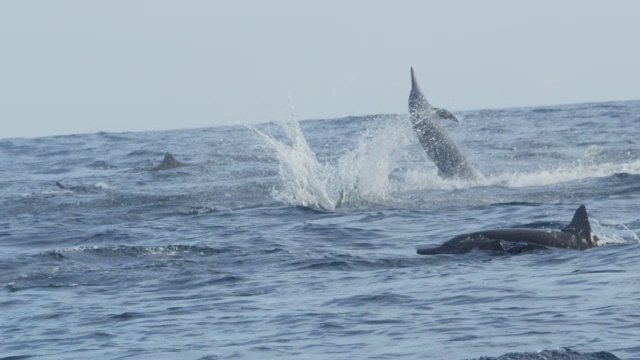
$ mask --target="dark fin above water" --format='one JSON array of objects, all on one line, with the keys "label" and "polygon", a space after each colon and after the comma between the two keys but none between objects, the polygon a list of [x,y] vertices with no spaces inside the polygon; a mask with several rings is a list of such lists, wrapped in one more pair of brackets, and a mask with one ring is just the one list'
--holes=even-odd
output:
[{"label": "dark fin above water", "polygon": [[57,181],[55,183],[59,188],[65,190],[63,189],[67,189],[61,182]]},{"label": "dark fin above water", "polygon": [[171,153],[167,152],[162,162],[157,166],[151,169],[152,170],[164,170],[176,168],[186,166],[187,164],[180,162],[175,159]]},{"label": "dark fin above water", "polygon": [[586,210],[586,207],[582,204],[575,213],[573,218],[571,222],[568,226],[563,229],[563,231],[570,231],[587,236],[591,236],[591,229]]}]

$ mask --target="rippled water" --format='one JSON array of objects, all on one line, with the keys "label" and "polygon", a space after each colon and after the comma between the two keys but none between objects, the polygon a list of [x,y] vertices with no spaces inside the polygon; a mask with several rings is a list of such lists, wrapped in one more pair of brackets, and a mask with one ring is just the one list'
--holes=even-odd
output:
[{"label": "rippled water", "polygon": [[[415,138],[406,115],[388,115],[299,122],[293,116],[282,123],[145,133],[104,133],[0,141],[0,310],[0,356],[52,359],[101,358],[173,358],[177,359],[280,358],[302,359],[387,358],[465,359],[516,353],[513,358],[571,357],[574,351],[605,360],[611,353],[622,359],[640,359],[640,240],[640,101],[463,112],[462,123],[445,125],[485,178],[474,182],[442,180]],[[584,251],[553,249],[515,256],[497,256],[475,251],[465,255],[421,256],[414,251],[420,245],[436,245],[460,233],[504,226],[563,227],[580,204],[585,204],[602,246]],[[153,172],[167,151],[189,166]]]}]

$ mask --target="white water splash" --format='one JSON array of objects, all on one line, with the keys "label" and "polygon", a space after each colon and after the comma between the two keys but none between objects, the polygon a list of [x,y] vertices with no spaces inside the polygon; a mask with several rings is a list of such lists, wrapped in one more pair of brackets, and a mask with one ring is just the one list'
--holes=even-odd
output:
[{"label": "white water splash", "polygon": [[608,221],[600,221],[590,217],[590,224],[593,232],[598,238],[598,244],[599,246],[607,244],[622,244],[629,243],[628,238],[631,242],[640,243],[640,237],[634,232],[625,224]]},{"label": "white water splash", "polygon": [[392,157],[395,151],[406,142],[406,138],[403,131],[396,129],[393,122],[388,124],[379,131],[365,133],[355,149],[347,152],[335,163],[320,163],[315,154],[310,148],[300,128],[295,112],[292,110],[289,120],[278,124],[285,134],[287,144],[258,129],[251,127],[254,132],[264,139],[269,146],[275,150],[279,163],[280,188],[274,188],[271,193],[275,199],[290,205],[299,205],[326,210],[333,210],[346,203],[355,204],[360,203],[383,203],[389,194],[389,175],[393,169]]},{"label": "white water splash", "polygon": [[110,187],[110,185],[105,182],[99,181],[94,184],[94,187],[97,189],[109,189]]},{"label": "white water splash", "polygon": [[338,185],[343,196],[343,200],[352,203],[374,202],[382,203],[388,200],[390,189],[390,180],[389,176],[396,166],[397,162],[394,157],[398,149],[405,145],[407,139],[404,129],[395,122],[390,122],[374,133],[363,135],[355,149],[346,153],[340,158],[335,172],[335,176],[331,177],[332,183]]},{"label": "white water splash", "polygon": [[319,163],[315,154],[310,148],[301,130],[293,109],[289,120],[279,124],[289,141],[291,145],[280,142],[271,136],[253,127],[249,127],[264,139],[275,151],[280,164],[279,173],[282,189],[273,189],[272,194],[274,198],[286,204],[299,205],[330,210],[334,210],[337,200],[335,194],[329,192],[327,169]]}]

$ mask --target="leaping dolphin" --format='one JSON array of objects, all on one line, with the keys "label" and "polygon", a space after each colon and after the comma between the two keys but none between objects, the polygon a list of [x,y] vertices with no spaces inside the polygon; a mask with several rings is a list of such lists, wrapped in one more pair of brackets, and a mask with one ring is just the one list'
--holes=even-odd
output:
[{"label": "leaping dolphin", "polygon": [[598,237],[592,234],[585,206],[581,205],[577,210],[570,224],[561,230],[543,230],[523,228],[506,228],[474,232],[456,236],[439,246],[418,248],[417,253],[423,255],[448,254],[460,254],[468,252],[474,249],[487,250],[502,253],[518,253],[525,250],[550,247],[575,249],[582,250],[597,246]]},{"label": "leaping dolphin", "polygon": [[439,122],[442,119],[449,119],[458,122],[458,119],[446,109],[436,108],[430,105],[421,91],[415,78],[413,68],[411,68],[411,74],[412,86],[409,98],[408,104],[411,122],[420,142],[424,148],[428,156],[435,164],[438,168],[438,175],[444,178],[457,178],[465,180],[472,180],[478,178],[480,175],[465,157],[457,145],[449,136],[446,131]]}]

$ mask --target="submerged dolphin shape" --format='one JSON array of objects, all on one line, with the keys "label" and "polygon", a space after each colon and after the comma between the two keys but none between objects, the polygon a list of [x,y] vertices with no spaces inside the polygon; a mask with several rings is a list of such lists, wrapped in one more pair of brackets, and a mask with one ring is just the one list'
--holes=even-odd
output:
[{"label": "submerged dolphin shape", "polygon": [[418,248],[417,253],[423,255],[448,254],[460,254],[468,252],[476,248],[483,250],[494,251],[504,253],[518,253],[525,250],[550,247],[575,249],[582,250],[597,246],[598,238],[592,234],[585,206],[581,205],[577,210],[570,224],[561,230],[545,230],[522,228],[506,228],[474,232],[456,236],[439,246]]},{"label": "submerged dolphin shape", "polygon": [[451,139],[446,131],[438,121],[442,119],[449,119],[458,122],[458,120],[455,116],[445,109],[436,108],[430,105],[421,91],[415,78],[413,68],[411,68],[411,74],[412,86],[409,98],[408,104],[411,122],[420,142],[425,150],[428,156],[435,164],[438,168],[438,175],[444,178],[457,178],[467,180],[477,179],[480,175],[475,169],[467,160],[455,142]]},{"label": "submerged dolphin shape", "polygon": [[59,181],[55,181],[56,186],[61,190],[64,190],[75,193],[82,193],[84,194],[89,193],[93,193],[97,192],[98,189],[102,189],[106,187],[107,186],[102,183],[96,183],[93,188],[85,186],[66,186]]},{"label": "submerged dolphin shape", "polygon": [[173,156],[173,155],[168,152],[166,152],[163,161],[157,166],[153,167],[151,170],[155,171],[158,170],[164,170],[176,168],[186,166],[187,164],[177,161]]}]

